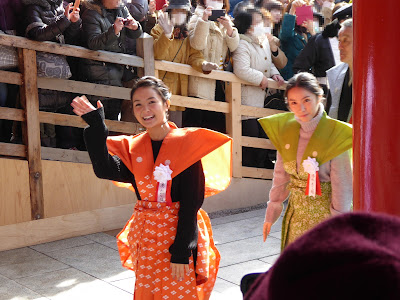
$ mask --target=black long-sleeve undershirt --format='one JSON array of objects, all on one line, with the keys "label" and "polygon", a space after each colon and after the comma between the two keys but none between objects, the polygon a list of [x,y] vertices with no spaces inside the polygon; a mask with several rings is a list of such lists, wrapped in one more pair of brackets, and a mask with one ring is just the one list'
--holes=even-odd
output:
[{"label": "black long-sleeve undershirt", "polygon": [[[192,253],[192,250],[196,249],[198,236],[197,225],[197,212],[202,205],[204,200],[205,180],[201,162],[202,161],[198,161],[177,176],[173,178],[171,188],[171,198],[173,202],[180,202],[180,208],[178,214],[178,223],[176,236],[174,241],[169,250],[171,254],[171,263],[178,263],[187,264]],[[109,154],[106,142],[108,134],[108,130],[104,122],[104,112],[102,108],[83,115],[82,118],[90,125],[84,129],[84,137],[86,145],[96,176],[103,179],[107,179],[127,183],[131,183],[135,190],[138,199],[141,199],[137,189],[134,175],[121,160],[118,156]],[[153,156],[155,161],[163,141],[152,141]]]}]

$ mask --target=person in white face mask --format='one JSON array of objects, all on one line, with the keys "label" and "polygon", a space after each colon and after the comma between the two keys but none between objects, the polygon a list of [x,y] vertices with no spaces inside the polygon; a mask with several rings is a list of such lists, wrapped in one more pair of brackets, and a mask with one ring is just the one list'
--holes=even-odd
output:
[{"label": "person in white face mask", "polygon": [[[195,49],[191,46],[188,38],[187,23],[188,14],[190,13],[190,2],[187,0],[171,0],[165,12],[160,12],[157,25],[152,28],[151,33],[154,39],[154,59],[170,61],[177,63],[187,64],[191,66],[197,71],[207,74],[213,70],[218,69],[218,65],[214,63],[206,61],[201,51]],[[159,74],[160,77],[169,88],[173,95],[177,95],[188,96],[188,75],[162,71]],[[182,107],[175,107],[171,106],[170,113],[170,119],[180,127],[182,124],[182,111],[186,109]]]},{"label": "person in white face mask", "polygon": [[[199,50],[203,53],[205,59],[218,65],[218,69],[223,70],[224,62],[230,58],[230,53],[236,50],[239,43],[239,35],[230,18],[226,13],[229,9],[229,0],[199,0],[195,11],[188,24],[189,36],[190,44],[194,49]],[[210,100],[225,101],[224,86],[225,82],[204,78],[189,76],[189,96]],[[204,127],[225,133],[225,115],[222,113],[192,109],[187,109],[184,113],[183,125],[187,126]],[[210,17],[215,11],[225,10],[225,14],[216,19]]]},{"label": "person in white face mask", "polygon": [[[255,9],[250,8],[238,13],[235,19],[234,23],[240,35],[240,39],[239,46],[233,54],[233,59],[234,73],[240,78],[254,85],[242,85],[242,105],[245,105],[263,108],[269,78],[280,83],[284,81],[278,70],[272,61],[270,48],[268,39],[266,38],[264,26],[264,17],[261,12]],[[273,168],[273,165],[268,158],[268,150],[243,147],[242,152],[242,156],[243,166],[264,168],[266,167]],[[255,118],[242,116],[242,135],[254,137],[267,137]]]}]

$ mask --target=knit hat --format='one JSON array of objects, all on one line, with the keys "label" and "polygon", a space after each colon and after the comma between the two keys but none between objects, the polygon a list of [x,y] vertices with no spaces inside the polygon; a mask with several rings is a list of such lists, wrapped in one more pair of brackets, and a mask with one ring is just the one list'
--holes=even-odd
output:
[{"label": "knit hat", "polygon": [[271,269],[259,277],[245,296],[244,300],[257,300],[298,299],[303,300],[338,299],[343,300],[352,299],[382,299],[389,300],[400,299],[400,217],[371,213],[348,213],[327,220],[305,234],[286,248]]},{"label": "knit hat", "polygon": [[169,3],[167,10],[176,9],[184,9],[188,11],[190,11],[190,9],[191,5],[189,0],[170,0]]}]

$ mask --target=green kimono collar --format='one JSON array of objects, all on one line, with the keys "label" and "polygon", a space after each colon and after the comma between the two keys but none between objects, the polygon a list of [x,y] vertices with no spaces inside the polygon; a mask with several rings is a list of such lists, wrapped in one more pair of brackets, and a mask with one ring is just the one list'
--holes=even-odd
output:
[{"label": "green kimono collar", "polygon": [[[352,127],[350,124],[333,119],[327,116],[326,112],[324,112],[312,136],[309,141],[303,156],[302,161],[310,157],[315,157],[320,166],[321,165],[331,160],[346,151],[352,148]],[[297,152],[300,133],[300,125],[296,120],[293,113],[282,113],[258,119],[259,122],[271,141],[277,149],[282,157],[284,162],[297,161]]]}]

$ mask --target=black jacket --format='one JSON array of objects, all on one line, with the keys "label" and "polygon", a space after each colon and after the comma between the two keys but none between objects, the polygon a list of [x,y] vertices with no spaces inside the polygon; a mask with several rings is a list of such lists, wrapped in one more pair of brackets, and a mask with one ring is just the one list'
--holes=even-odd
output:
[{"label": "black jacket", "polygon": [[326,71],[332,67],[335,66],[335,62],[330,42],[328,37],[324,37],[321,32],[310,38],[308,42],[304,48],[297,57],[293,65],[293,69],[294,73],[305,72],[309,72],[313,74],[317,77],[326,77]]},{"label": "black jacket", "polygon": [[[125,28],[122,29],[119,36],[116,36],[112,25],[117,17],[127,18],[131,16],[128,10],[125,6],[112,10],[105,9],[100,0],[90,0],[84,2],[85,9],[82,18],[82,38],[83,46],[93,50],[102,50],[120,53],[127,53],[126,44],[127,37],[134,39],[139,38],[142,32],[141,26],[135,31]],[[122,86],[121,80],[124,66],[110,63],[104,63],[99,61],[89,60],[83,60],[81,66],[81,71],[82,79],[87,81],[109,85]]]},{"label": "black jacket", "polygon": [[70,22],[64,14],[63,1],[61,0],[23,0],[23,4],[27,6],[24,8],[25,21],[25,34],[28,38],[39,41],[45,41],[62,42],[64,38],[66,43],[71,44],[75,44],[78,39],[80,31],[81,20],[74,23]]}]

